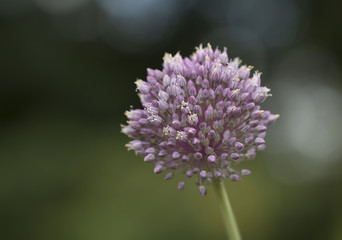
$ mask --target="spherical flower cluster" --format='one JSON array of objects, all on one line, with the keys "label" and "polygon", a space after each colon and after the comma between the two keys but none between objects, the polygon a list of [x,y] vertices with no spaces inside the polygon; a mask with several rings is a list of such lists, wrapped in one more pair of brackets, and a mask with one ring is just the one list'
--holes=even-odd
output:
[{"label": "spherical flower cluster", "polygon": [[[128,125],[122,127],[122,131],[134,140],[126,144],[129,149],[144,157],[144,161],[154,163],[154,174],[165,173],[164,179],[170,179],[177,173],[181,172],[185,174],[183,178],[196,176],[196,183],[201,194],[206,195],[205,184],[228,178],[234,181],[240,180],[241,176],[250,175],[250,171],[246,169],[237,170],[232,167],[244,159],[254,159],[257,150],[265,150],[265,137],[267,127],[279,117],[261,109],[257,103],[262,103],[269,95],[270,89],[260,85],[260,72],[256,71],[251,75],[252,66],[240,65],[240,59],[229,60],[226,49],[222,51],[214,49],[209,45],[204,49],[201,44],[190,58],[184,58],[178,53],[174,56],[165,53],[162,71],[158,70],[147,69],[147,81],[139,80],[136,83],[141,101],[144,108],[127,111]],[[185,185],[184,180],[178,183],[178,190],[183,189]]]}]

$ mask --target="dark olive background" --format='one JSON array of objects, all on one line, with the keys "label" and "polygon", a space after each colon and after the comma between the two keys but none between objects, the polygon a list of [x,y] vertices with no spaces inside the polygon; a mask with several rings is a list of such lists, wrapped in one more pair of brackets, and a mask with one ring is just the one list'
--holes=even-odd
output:
[{"label": "dark olive background", "polygon": [[[175,53],[179,50],[183,56],[189,55],[199,43],[211,42],[213,46],[228,47],[229,57],[241,57],[246,64],[255,66],[263,72],[263,83],[272,88],[273,95],[264,106],[281,115],[279,121],[268,130],[270,134],[267,138],[268,148],[255,159],[241,164],[252,170],[253,174],[239,182],[225,182],[244,239],[342,239],[341,144],[341,100],[342,96],[341,75],[342,58],[341,7],[337,1],[236,1],[215,1],[97,0],[2,0],[0,4],[0,239],[42,240],[67,239],[81,240],[134,239],[226,239],[214,193],[209,186],[207,197],[200,196],[195,185],[189,182],[183,191],[177,191],[177,178],[166,182],[161,176],[153,174],[153,167],[124,148],[129,139],[120,132],[120,123],[126,123],[124,113],[130,106],[141,107],[135,91],[135,79],[146,77],[146,67],[161,68],[163,52]],[[292,135],[292,126],[298,128]]]}]

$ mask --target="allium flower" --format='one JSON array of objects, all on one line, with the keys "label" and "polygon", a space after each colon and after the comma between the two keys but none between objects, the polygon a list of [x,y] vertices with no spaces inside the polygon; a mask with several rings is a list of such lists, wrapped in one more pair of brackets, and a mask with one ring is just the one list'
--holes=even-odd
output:
[{"label": "allium flower", "polygon": [[[174,56],[165,53],[162,71],[158,70],[147,69],[147,81],[139,80],[135,83],[144,109],[127,110],[126,115],[129,120],[127,126],[122,126],[122,131],[134,140],[126,144],[129,149],[144,157],[144,161],[154,163],[154,174],[165,173],[164,179],[170,179],[177,173],[184,173],[184,178],[195,177],[201,194],[206,194],[205,183],[210,183],[214,178],[218,181],[228,178],[233,181],[240,180],[241,176],[250,175],[250,171],[246,169],[236,170],[233,166],[245,159],[254,159],[256,151],[265,149],[265,138],[267,127],[279,117],[261,109],[257,104],[263,102],[269,95],[270,89],[260,85],[260,72],[256,71],[251,75],[252,66],[241,65],[240,59],[229,60],[226,49],[222,52],[217,49],[213,50],[209,44],[205,49],[200,45],[190,58],[184,58],[178,53]],[[185,185],[184,180],[178,183],[178,190],[183,189]]]}]

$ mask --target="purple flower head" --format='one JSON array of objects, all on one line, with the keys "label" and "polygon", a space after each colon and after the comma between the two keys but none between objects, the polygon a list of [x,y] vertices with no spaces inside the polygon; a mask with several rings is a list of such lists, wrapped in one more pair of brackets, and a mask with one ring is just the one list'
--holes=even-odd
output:
[{"label": "purple flower head", "polygon": [[[260,109],[259,103],[263,102],[270,94],[268,88],[260,85],[260,72],[251,73],[252,66],[241,65],[240,59],[229,60],[226,49],[222,51],[214,49],[209,45],[204,49],[201,44],[190,58],[183,58],[178,52],[174,57],[170,54],[164,54],[163,71],[148,69],[147,81],[140,80],[136,82],[143,108],[127,111],[128,125],[122,127],[122,132],[134,139],[127,144],[128,150],[133,150],[143,157],[145,161],[154,163],[154,170],[156,174],[164,173],[164,179],[169,179],[177,173],[183,173],[185,178],[196,177],[200,193],[206,194],[205,184],[228,178],[233,181],[237,181],[251,173],[246,168],[239,171],[232,167],[244,159],[251,159],[255,157],[256,150],[263,150],[265,146],[265,138],[267,127],[280,116]],[[186,184],[182,180],[178,185],[179,190],[183,189]]]}]

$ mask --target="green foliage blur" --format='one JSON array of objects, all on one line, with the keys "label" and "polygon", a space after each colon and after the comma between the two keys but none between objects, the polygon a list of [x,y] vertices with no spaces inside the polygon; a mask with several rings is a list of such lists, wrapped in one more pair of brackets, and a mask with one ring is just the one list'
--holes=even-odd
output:
[{"label": "green foliage blur", "polygon": [[[36,7],[27,12],[10,15],[0,15],[0,240],[48,240],[70,239],[74,240],[197,239],[225,239],[225,234],[216,200],[211,187],[205,197],[201,196],[194,184],[188,181],[184,191],[177,191],[177,178],[165,182],[160,175],[153,174],[153,166],[146,163],[132,152],[128,152],[124,146],[130,140],[120,132],[120,124],[126,121],[123,113],[132,105],[136,108],[141,107],[135,91],[134,81],[138,78],[144,79],[147,67],[160,68],[164,52],[176,53],[179,49],[184,56],[191,54],[195,46],[205,40],[211,41],[210,37],[202,37],[204,32],[220,26],[218,22],[210,22],[196,11],[204,1],[192,1],[192,7],[173,30],[173,35],[167,35],[163,41],[130,51],[107,41],[97,35],[90,39],[75,39],[67,32],[60,31],[60,20],[66,25],[73,23],[73,13],[51,15]],[[267,149],[254,160],[243,163],[242,167],[250,168],[253,174],[239,182],[225,182],[244,239],[280,240],[295,239],[342,239],[341,173],[321,181],[288,183],[276,178],[265,159],[273,160]],[[333,1],[329,1],[329,9],[324,8],[325,2],[306,2],[310,7],[305,17],[298,19],[307,25],[307,30],[295,41],[277,49],[270,49],[265,52],[266,60],[260,65],[252,55],[241,53],[246,63],[257,65],[263,70],[267,84],[272,83],[268,77],[276,60],[290,49],[303,42],[314,42],[333,52],[339,69],[341,69],[342,56],[339,6]],[[241,54],[227,43],[213,40],[212,46],[227,47],[232,57]],[[278,160],[285,166],[291,155],[277,155]],[[266,139],[282,146],[282,136]],[[335,169],[341,169],[342,165],[338,160]],[[287,177],[292,178],[292,172],[288,172]],[[238,48],[245,48],[242,41]],[[342,82],[335,82],[340,88]],[[113,35],[121,33],[113,31]],[[273,112],[279,111],[274,107]]]}]

